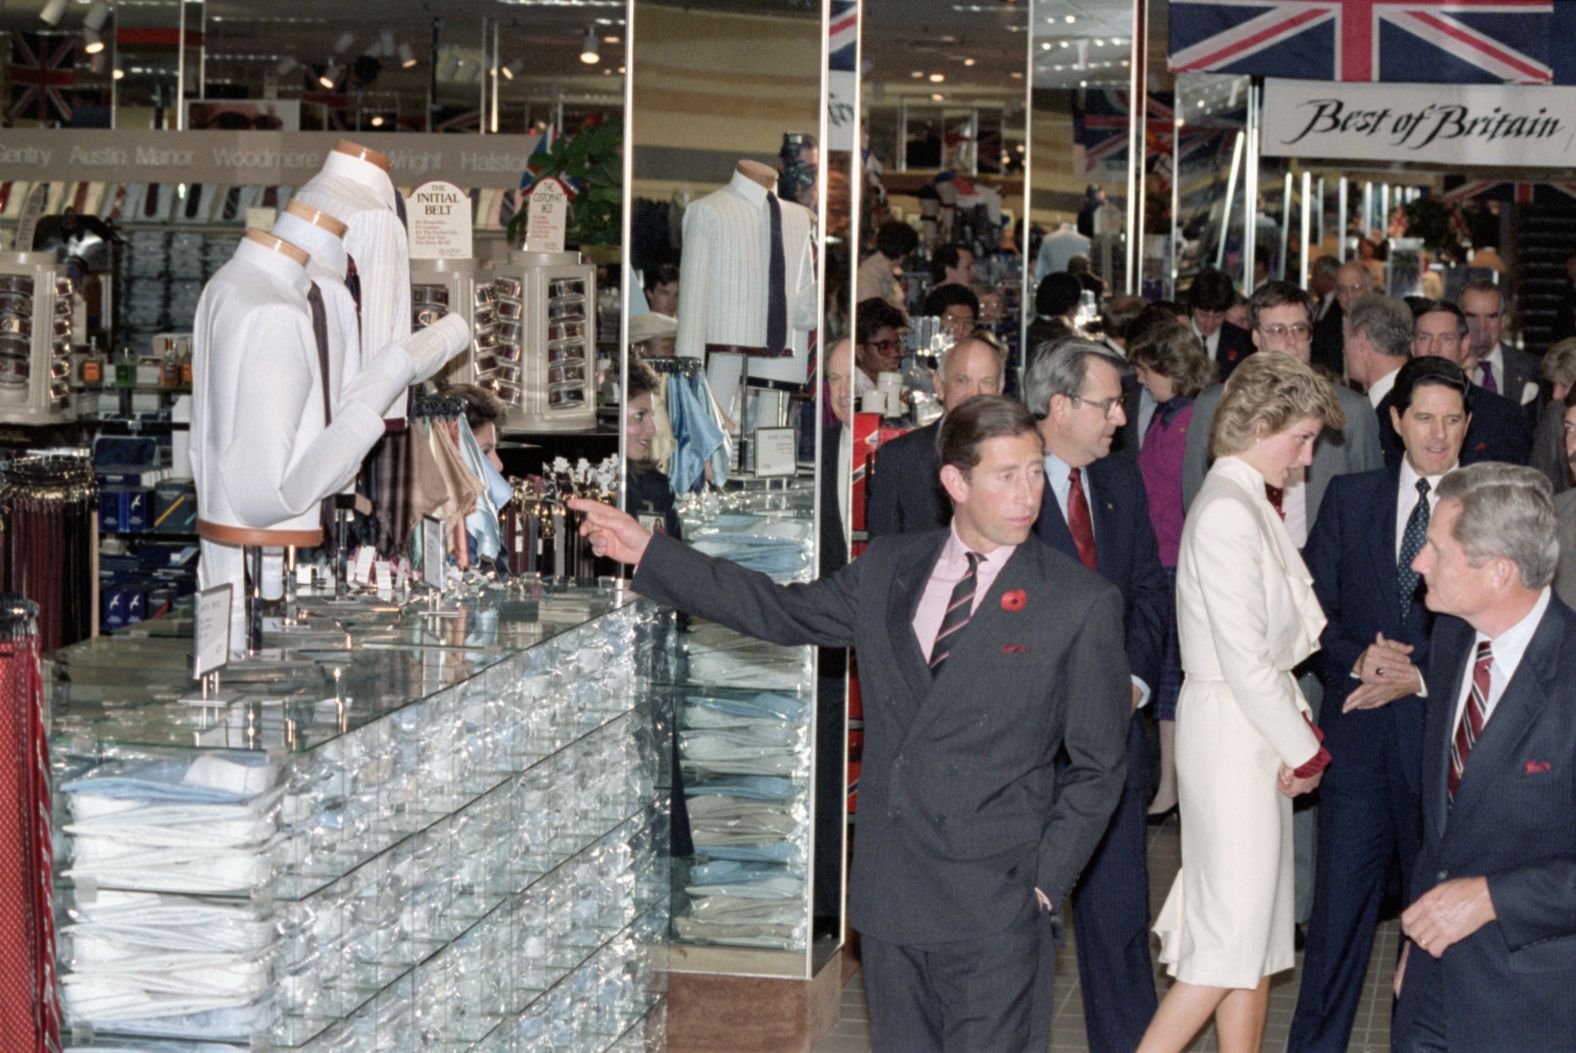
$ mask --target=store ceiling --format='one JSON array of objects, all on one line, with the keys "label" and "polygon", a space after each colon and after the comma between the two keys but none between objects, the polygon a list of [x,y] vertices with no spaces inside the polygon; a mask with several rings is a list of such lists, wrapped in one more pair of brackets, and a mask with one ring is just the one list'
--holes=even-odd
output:
[{"label": "store ceiling", "polygon": [[[437,65],[440,96],[460,103],[479,98],[484,65],[492,57],[482,52],[482,19],[501,25],[500,60],[517,74],[502,84],[504,107],[561,96],[616,102],[623,85],[625,0],[382,0],[326,6],[319,0],[212,0],[186,4],[189,17],[206,17],[208,80],[256,96],[273,82],[283,98],[314,87],[309,80],[331,61],[344,71],[369,51],[375,65],[363,61],[360,85],[346,75],[341,87],[397,96],[405,109],[423,107],[433,71],[431,48],[434,32],[442,48]],[[1022,100],[1031,6],[1037,88],[1124,82],[1132,14],[1129,0],[865,0],[863,46],[867,84],[877,96],[942,94],[948,101]],[[686,9],[814,18],[819,12],[819,0],[683,0]],[[121,0],[125,21],[174,25],[180,5],[172,0]],[[39,31],[42,0],[0,0],[0,30]],[[419,60],[417,68],[402,70],[398,56],[382,54],[388,30],[396,46],[408,43]],[[71,0],[59,29],[79,30],[92,0]],[[593,28],[601,46],[599,62],[588,66],[579,59],[586,29]],[[282,75],[276,72],[287,55],[303,67]],[[83,68],[80,79],[90,83],[93,75]]]}]

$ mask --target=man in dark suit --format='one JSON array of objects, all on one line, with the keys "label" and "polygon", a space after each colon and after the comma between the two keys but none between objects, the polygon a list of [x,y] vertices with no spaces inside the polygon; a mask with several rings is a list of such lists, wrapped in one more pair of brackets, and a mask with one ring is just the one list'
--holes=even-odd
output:
[{"label": "man in dark suit", "polygon": [[[951,512],[939,484],[939,465],[935,446],[940,419],[885,444],[877,452],[873,472],[867,480],[866,531],[870,539],[885,535],[926,531],[947,525]],[[1003,362],[998,348],[982,339],[971,337],[959,341],[943,357],[936,378],[936,388],[944,413],[975,395],[1001,393]]]},{"label": "man in dark suit", "polygon": [[[1043,542],[1080,561],[1120,589],[1124,602],[1125,648],[1132,680],[1133,709],[1143,705],[1158,682],[1170,596],[1150,519],[1145,489],[1136,459],[1108,456],[1114,434],[1124,421],[1121,382],[1126,360],[1087,340],[1069,340],[1032,364],[1025,378],[1026,402],[1037,417],[1045,451],[1046,484],[1036,531]],[[1133,718],[1128,727],[1128,769],[1122,799],[1074,894],[1074,925],[1089,1049],[1114,1051],[1136,1049],[1156,1009],[1149,945],[1149,900],[1145,840],[1150,768],[1142,722]]]},{"label": "man in dark suit", "polygon": [[1549,590],[1558,552],[1549,483],[1532,468],[1486,463],[1458,469],[1443,480],[1425,544],[1413,566],[1425,578],[1429,610],[1459,618],[1441,619],[1432,640],[1422,772],[1424,833],[1401,925],[1407,939],[1394,983],[1399,1001],[1392,1026],[1393,1046],[1402,1052],[1570,1049],[1576,1026],[1576,825],[1572,818],[1576,779],[1576,679],[1570,675],[1569,655],[1576,653],[1576,615]]},{"label": "man in dark suit", "polygon": [[1288,1046],[1291,1053],[1346,1051],[1366,974],[1381,900],[1392,860],[1403,878],[1409,874],[1421,841],[1421,755],[1425,702],[1420,693],[1434,618],[1421,601],[1420,579],[1410,566],[1421,548],[1441,478],[1455,468],[1470,415],[1471,386],[1461,368],[1436,356],[1410,360],[1396,373],[1393,414],[1407,453],[1399,465],[1333,479],[1303,553],[1327,621],[1315,661],[1325,689],[1319,720],[1328,750],[1340,757],[1321,784],[1314,893],[1301,986]]},{"label": "man in dark suit", "polygon": [[[1125,730],[1132,695],[1125,658],[1110,642],[1121,637],[1122,599],[1116,587],[1030,536],[1044,486],[1042,446],[1029,411],[1007,398],[981,395],[948,413],[939,432],[941,477],[955,511],[950,529],[881,538],[840,572],[812,583],[786,586],[647,532],[622,513],[590,501],[573,501],[596,552],[638,566],[633,586],[643,595],[776,643],[856,647],[867,687],[859,827],[852,870],[849,924],[860,933],[874,1049],[894,1053],[936,1050],[1020,1050],[1030,1048],[1034,1011],[1051,979],[1055,906],[1066,897],[1109,823],[1125,779]],[[1055,758],[1065,750],[1070,762],[1058,770]]]},{"label": "man in dark suit", "polygon": [[[1473,413],[1461,454],[1463,465],[1489,460],[1525,464],[1531,455],[1521,409],[1510,400],[1475,386],[1472,399]],[[1412,357],[1435,355],[1446,359],[1465,369],[1469,362],[1467,350],[1468,326],[1464,315],[1457,306],[1446,301],[1428,301],[1415,306]],[[1387,465],[1399,464],[1404,450],[1391,422],[1392,399],[1387,395],[1377,408],[1380,439]]]},{"label": "man in dark suit", "polygon": [[1185,296],[1194,330],[1204,344],[1206,352],[1217,361],[1222,381],[1226,380],[1238,364],[1257,347],[1249,332],[1226,321],[1226,314],[1236,301],[1236,292],[1229,277],[1217,270],[1207,269],[1196,275]]},{"label": "man in dark suit", "polygon": [[1457,301],[1469,326],[1469,376],[1487,391],[1503,395],[1522,408],[1529,434],[1534,427],[1543,385],[1540,360],[1537,356],[1504,343],[1501,338],[1506,310],[1505,296],[1501,287],[1486,279],[1475,279],[1462,289]]},{"label": "man in dark suit", "polygon": [[1308,290],[1314,301],[1313,316],[1314,329],[1311,360],[1337,376],[1342,372],[1343,358],[1344,321],[1352,299],[1341,296],[1339,276],[1342,264],[1335,256],[1323,255],[1315,259],[1309,280]]}]

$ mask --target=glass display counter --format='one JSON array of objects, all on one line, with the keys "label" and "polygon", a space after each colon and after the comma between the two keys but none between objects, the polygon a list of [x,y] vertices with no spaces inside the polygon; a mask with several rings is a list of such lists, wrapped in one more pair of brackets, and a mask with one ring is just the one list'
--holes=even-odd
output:
[{"label": "glass display counter", "polygon": [[394,604],[303,599],[300,623],[264,640],[271,657],[226,669],[218,697],[201,699],[188,678],[191,644],[177,620],[55,652],[50,662],[60,977],[71,1049],[383,1051],[413,1049],[500,1051],[661,1049],[665,1041],[663,943],[668,926],[670,720],[664,691],[651,688],[656,609],[615,588],[550,589],[527,585],[473,587],[435,601]]}]

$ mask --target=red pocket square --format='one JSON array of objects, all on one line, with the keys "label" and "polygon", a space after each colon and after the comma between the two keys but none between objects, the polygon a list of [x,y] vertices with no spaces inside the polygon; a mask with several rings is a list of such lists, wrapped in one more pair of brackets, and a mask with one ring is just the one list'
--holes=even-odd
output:
[{"label": "red pocket square", "polygon": [[1539,761],[1529,760],[1525,763],[1524,774],[1531,775],[1549,772],[1551,769],[1551,763],[1546,761]]},{"label": "red pocket square", "polygon": [[1027,648],[1023,645],[1015,643],[1010,643],[1003,646],[1002,653],[1007,654],[1022,654],[1027,653]]}]

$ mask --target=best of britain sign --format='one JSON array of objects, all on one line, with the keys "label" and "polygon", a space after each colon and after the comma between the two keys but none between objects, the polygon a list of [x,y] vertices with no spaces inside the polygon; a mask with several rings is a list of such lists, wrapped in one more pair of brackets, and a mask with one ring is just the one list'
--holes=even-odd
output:
[{"label": "best of britain sign", "polygon": [[1361,160],[1511,167],[1576,167],[1576,88],[1430,84],[1426,85],[1349,83],[1270,79],[1265,83],[1262,148],[1263,155],[1328,160]]}]

